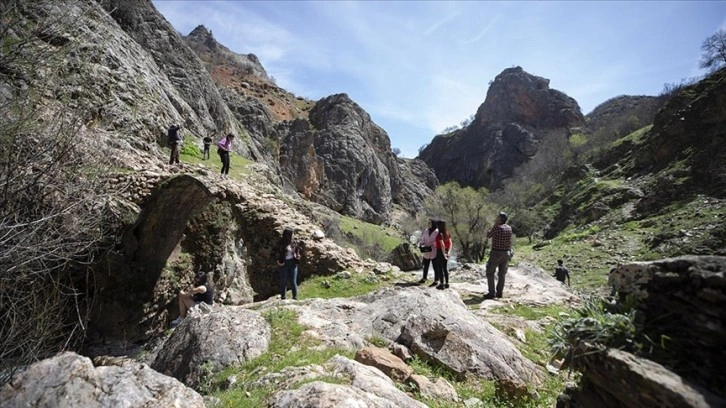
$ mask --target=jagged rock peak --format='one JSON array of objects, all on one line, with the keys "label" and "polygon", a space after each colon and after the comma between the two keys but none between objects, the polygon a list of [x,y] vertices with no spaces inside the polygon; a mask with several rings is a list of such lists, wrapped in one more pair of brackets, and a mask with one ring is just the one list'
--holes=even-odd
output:
[{"label": "jagged rock peak", "polygon": [[207,29],[204,25],[199,25],[191,31],[188,35],[189,38],[197,40],[205,41],[209,39],[209,38],[214,39],[211,31]]},{"label": "jagged rock peak", "polygon": [[570,127],[582,123],[584,119],[578,104],[574,99],[559,91],[549,88],[550,80],[525,72],[521,66],[504,69],[500,74],[496,76],[489,89],[484,103],[479,107],[475,119],[476,123],[501,123],[514,122],[541,127]]}]

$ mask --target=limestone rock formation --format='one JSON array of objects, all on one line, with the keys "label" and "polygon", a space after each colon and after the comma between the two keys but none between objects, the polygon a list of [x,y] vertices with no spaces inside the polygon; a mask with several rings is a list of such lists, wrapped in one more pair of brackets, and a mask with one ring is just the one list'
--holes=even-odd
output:
[{"label": "limestone rock formation", "polygon": [[269,81],[269,76],[255,54],[241,54],[235,53],[220,43],[213,37],[212,32],[202,25],[199,25],[186,36],[183,38],[188,46],[198,54],[203,61],[207,61],[213,59],[216,63],[214,69],[220,65],[225,64],[234,72],[240,74],[250,74]]},{"label": "limestone rock formation", "polygon": [[55,357],[35,363],[9,383],[0,388],[0,405],[6,408],[39,407],[56,407],[60,406],[75,407],[130,407],[151,406],[163,408],[186,407],[205,408],[203,397],[177,380],[154,371],[145,364],[131,363],[121,366],[106,366],[94,367],[90,359],[67,351]]},{"label": "limestone rock formation", "polygon": [[645,330],[655,340],[667,335],[667,346],[653,357],[687,379],[725,395],[722,385],[726,382],[721,360],[713,358],[722,354],[726,346],[726,256],[684,256],[680,257],[648,262],[628,264],[613,269],[610,274],[609,282],[622,298],[632,295],[641,300],[640,309],[647,324]]},{"label": "limestone rock formation", "polygon": [[580,388],[571,388],[558,398],[557,408],[638,408],[642,407],[687,408],[726,407],[725,400],[693,384],[659,364],[620,350],[609,349],[605,352],[593,353],[581,358],[577,366],[587,380]]},{"label": "limestone rock formation", "polygon": [[321,99],[310,112],[310,121],[298,120],[290,123],[281,147],[280,164],[284,176],[292,182],[305,198],[322,204],[343,214],[378,224],[390,221],[390,210],[393,199],[401,189],[401,180],[395,156],[391,152],[390,141],[386,132],[373,122],[368,114],[345,94],[338,94]]},{"label": "limestone rock formation", "polygon": [[420,358],[440,364],[452,372],[464,377],[469,375],[515,385],[512,390],[526,390],[526,384],[537,384],[541,378],[540,372],[534,364],[522,356],[505,335],[486,322],[473,316],[453,291],[428,290],[418,287],[386,289],[353,299],[312,299],[285,306],[299,312],[299,322],[311,328],[309,333],[327,345],[358,349],[364,345],[366,337],[375,336],[405,345]]},{"label": "limestone rock formation", "polygon": [[340,356],[334,356],[325,364],[326,370],[335,376],[345,379],[351,385],[339,384],[332,384],[317,381],[306,384],[295,390],[287,390],[278,392],[273,398],[270,407],[279,408],[290,408],[304,406],[324,407],[361,406],[376,408],[422,408],[426,406],[415,400],[397,388],[394,382],[379,370]]},{"label": "limestone rock formation", "polygon": [[584,126],[584,118],[576,101],[559,91],[549,88],[549,80],[526,73],[521,67],[507,68],[495,78],[488,91],[484,103],[480,106],[472,123],[465,128],[449,134],[437,135],[418,157],[432,167],[440,182],[454,181],[473,187],[485,187],[492,190],[501,186],[504,179],[511,176],[517,167],[531,159],[543,143],[552,143],[551,139],[562,139],[570,136],[570,129]]},{"label": "limestone rock formation", "polygon": [[173,334],[167,339],[151,367],[160,372],[174,377],[191,387],[196,388],[224,369],[233,366],[240,365],[264,353],[269,346],[271,331],[269,324],[257,313],[243,308],[231,307],[216,308],[211,313],[202,315],[190,315],[175,329]]}]

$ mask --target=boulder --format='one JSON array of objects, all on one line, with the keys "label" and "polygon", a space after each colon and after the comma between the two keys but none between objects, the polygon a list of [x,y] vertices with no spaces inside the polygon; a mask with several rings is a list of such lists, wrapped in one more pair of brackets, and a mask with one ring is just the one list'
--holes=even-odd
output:
[{"label": "boulder", "polygon": [[393,354],[389,350],[373,347],[366,347],[357,351],[355,357],[355,361],[359,362],[366,365],[375,367],[394,380],[400,382],[407,380],[412,373],[413,375],[413,369],[402,360]]},{"label": "boulder", "polygon": [[269,345],[271,334],[270,326],[260,314],[241,307],[231,307],[216,308],[212,313],[190,315],[177,327],[168,339],[152,364],[155,370],[174,377],[192,387],[198,387],[215,374],[230,366],[239,365],[264,353]]},{"label": "boulder", "polygon": [[421,259],[421,255],[416,247],[407,242],[405,242],[398,245],[391,253],[389,257],[390,263],[398,267],[403,271],[408,271],[420,269],[422,266]]},{"label": "boulder", "polygon": [[611,407],[624,408],[656,407],[669,408],[693,408],[726,407],[726,400],[696,386],[658,363],[638,357],[624,351],[609,348],[606,352],[591,353],[575,360],[578,370],[582,371],[587,381],[579,388],[570,387],[563,396],[558,398],[557,408],[607,408]]},{"label": "boulder", "polygon": [[94,367],[90,359],[71,352],[66,352],[53,357],[33,364],[7,384],[0,389],[0,405],[6,408],[39,407],[138,407],[150,406],[164,408],[186,407],[205,408],[203,399],[199,394],[175,379],[153,370],[145,364],[131,363],[120,366],[108,366]]},{"label": "boulder", "polygon": [[326,408],[344,407],[393,408],[424,408],[425,405],[415,400],[397,388],[394,382],[379,370],[341,356],[334,356],[324,365],[326,370],[334,376],[345,379],[346,384],[331,384],[318,381],[306,384],[297,389],[278,392],[273,398],[269,406],[273,408],[289,408],[305,406]]},{"label": "boulder", "polygon": [[456,292],[433,290],[416,286],[383,289],[373,293],[352,299],[316,299],[284,306],[298,312],[300,323],[311,328],[306,332],[322,341],[325,346],[337,346],[356,350],[364,346],[368,337],[379,337],[405,345],[420,358],[440,364],[452,372],[464,376],[471,375],[490,380],[501,381],[508,380],[518,384],[538,384],[541,379],[541,371],[518,351],[505,334],[471,313]]},{"label": "boulder", "polygon": [[726,395],[722,385],[726,383],[726,373],[723,369],[722,358],[726,344],[726,256],[683,256],[655,261],[626,264],[613,269],[609,275],[609,282],[623,301],[631,295],[640,301],[638,308],[644,319],[646,333],[656,341],[664,340],[666,347],[657,353],[658,362],[665,363],[677,373],[710,389]]},{"label": "boulder", "polygon": [[450,401],[458,401],[458,396],[456,390],[449,382],[442,378],[429,379],[428,377],[414,374],[410,378],[411,383],[415,385],[421,395],[428,398],[444,399]]}]

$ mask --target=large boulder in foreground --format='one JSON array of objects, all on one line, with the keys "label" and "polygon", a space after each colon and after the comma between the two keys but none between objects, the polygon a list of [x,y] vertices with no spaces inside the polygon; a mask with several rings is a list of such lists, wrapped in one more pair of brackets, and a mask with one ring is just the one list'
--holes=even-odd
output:
[{"label": "large boulder in foreground", "polygon": [[273,398],[269,406],[275,408],[315,407],[324,408],[347,407],[390,408],[423,408],[427,406],[415,400],[402,391],[398,389],[393,381],[379,370],[362,364],[344,357],[336,355],[325,364],[323,369],[331,376],[344,379],[344,384],[331,384],[326,382],[314,381],[297,388],[278,392]]},{"label": "large boulder in foreground", "polygon": [[94,367],[90,359],[69,352],[35,363],[0,390],[0,406],[7,408],[34,407],[84,407],[88,408],[115,407],[178,407],[205,408],[203,398],[196,392],[175,379],[161,374],[144,364],[130,364],[122,366],[108,366]]},{"label": "large boulder in foreground", "polygon": [[609,349],[603,352],[589,354],[575,360],[576,368],[582,372],[587,381],[577,389],[569,389],[558,398],[557,408],[607,408],[611,407],[622,408],[656,407],[663,408],[705,408],[726,406],[726,400],[714,395],[691,383],[659,364],[617,349]]},{"label": "large boulder in foreground", "polygon": [[723,356],[726,347],[726,256],[684,256],[655,261],[631,263],[613,269],[609,276],[609,283],[623,300],[631,294],[640,300],[639,310],[644,316],[646,332],[654,339],[666,340],[666,347],[659,352],[658,362],[665,364],[678,374],[725,396],[726,373],[723,369]]},{"label": "large boulder in foreground", "polygon": [[217,373],[230,366],[239,365],[264,353],[270,344],[271,328],[264,318],[258,313],[239,307],[229,307],[217,307],[212,313],[203,315],[194,314],[185,319],[168,339],[152,364],[154,369],[178,379],[191,387],[198,387],[211,374]]},{"label": "large boulder in foreground", "polygon": [[[337,346],[357,350],[366,344],[365,338],[378,337],[407,346],[422,359],[439,363],[454,373],[463,376],[471,375],[495,381],[514,391],[526,389],[526,384],[536,384],[540,382],[540,372],[534,364],[523,356],[504,334],[485,321],[473,315],[455,291],[416,287],[385,289],[353,299],[312,299],[284,306],[298,311],[300,323],[310,327],[309,334],[319,339],[327,346]],[[278,305],[271,303],[267,307],[274,307]]]}]

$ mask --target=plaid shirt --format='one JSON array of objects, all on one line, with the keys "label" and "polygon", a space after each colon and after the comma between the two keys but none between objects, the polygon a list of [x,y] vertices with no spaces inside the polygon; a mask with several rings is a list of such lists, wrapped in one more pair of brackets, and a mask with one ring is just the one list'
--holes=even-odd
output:
[{"label": "plaid shirt", "polygon": [[492,238],[492,250],[499,251],[507,251],[511,249],[512,230],[510,226],[506,224],[502,224],[500,225],[496,225],[489,230],[487,234],[487,238]]}]

